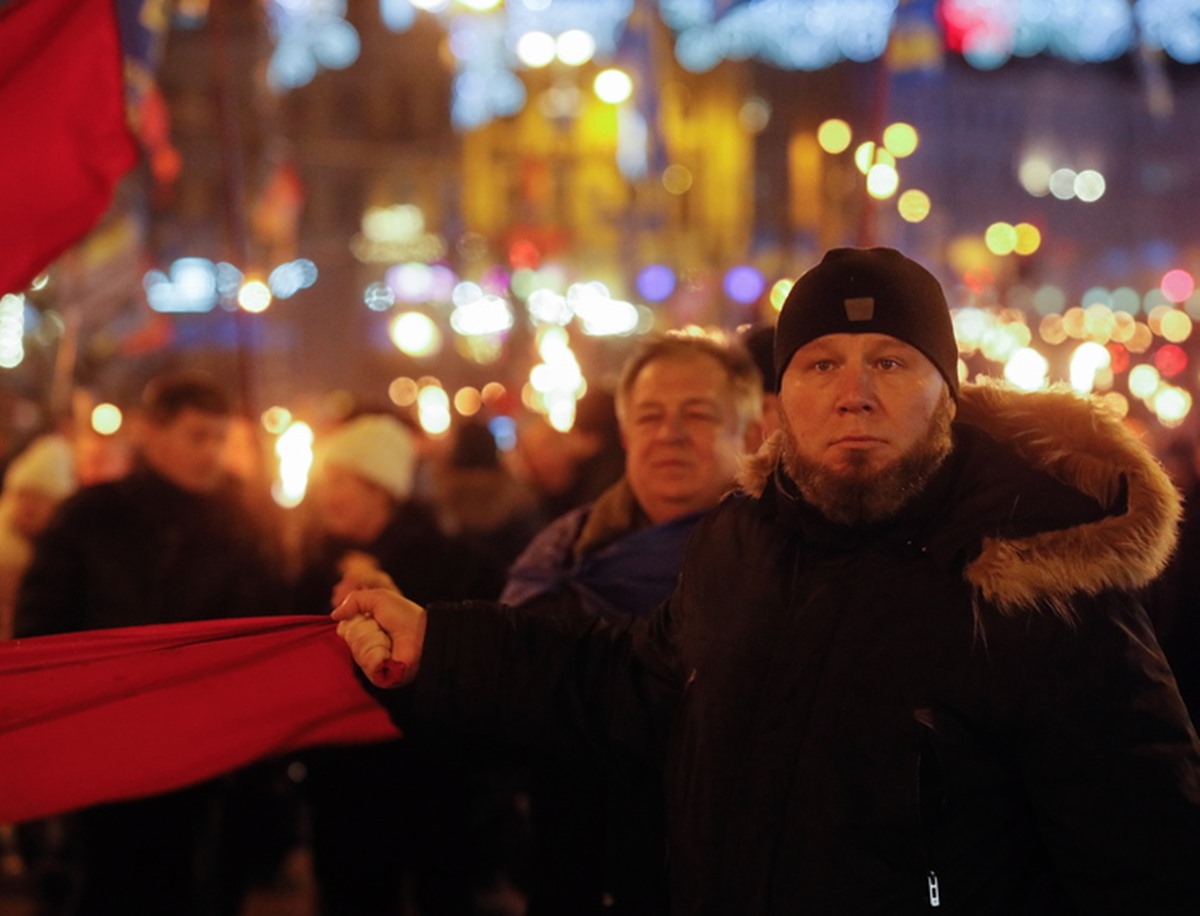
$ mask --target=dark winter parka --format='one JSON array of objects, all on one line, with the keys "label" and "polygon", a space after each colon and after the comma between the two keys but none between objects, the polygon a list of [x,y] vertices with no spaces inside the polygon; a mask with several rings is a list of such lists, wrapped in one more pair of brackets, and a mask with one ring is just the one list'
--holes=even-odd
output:
[{"label": "dark winter parka", "polygon": [[565,721],[583,738],[662,756],[668,798],[672,911],[691,914],[898,913],[1200,913],[1200,748],[1147,619],[1131,594],[1160,572],[1173,544],[1179,499],[1159,466],[1116,419],[1070,393],[1023,394],[990,385],[961,391],[953,453],[921,495],[890,523],[866,530],[833,527],[804,503],[778,469],[779,439],[767,443],[747,471],[744,494],[726,501],[697,529],[677,592],[648,623],[619,628],[562,618],[553,629],[482,605],[432,608],[420,676],[402,705],[412,714],[448,715],[531,739],[560,735]]},{"label": "dark winter parka", "polygon": [[38,542],[33,561],[22,582],[16,612],[17,634],[27,636],[149,624],[276,614],[283,610],[283,585],[278,554],[266,525],[247,508],[245,496],[232,480],[213,494],[198,494],[182,489],[146,467],[120,479],[84,488],[65,501]]}]

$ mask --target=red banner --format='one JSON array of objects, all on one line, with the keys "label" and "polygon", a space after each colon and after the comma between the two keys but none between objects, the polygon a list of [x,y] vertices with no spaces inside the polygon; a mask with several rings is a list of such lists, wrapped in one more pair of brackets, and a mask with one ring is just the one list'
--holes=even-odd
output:
[{"label": "red banner", "polygon": [[395,738],[399,733],[356,676],[353,662],[332,621],[315,615],[221,620],[92,631],[0,643],[0,823],[28,820],[97,803],[160,793],[219,775],[259,759],[316,745],[368,742]]},{"label": "red banner", "polygon": [[0,294],[22,290],[63,251],[90,231],[110,205],[117,182],[136,162],[137,146],[126,122],[122,54],[113,0],[18,0],[0,10],[0,186]]}]

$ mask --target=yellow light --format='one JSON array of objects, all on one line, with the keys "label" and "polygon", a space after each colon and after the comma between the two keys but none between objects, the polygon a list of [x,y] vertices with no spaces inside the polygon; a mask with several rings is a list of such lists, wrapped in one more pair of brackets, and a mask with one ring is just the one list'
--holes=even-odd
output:
[{"label": "yellow light", "polygon": [[901,122],[890,124],[884,131],[882,137],[883,145],[890,153],[898,158],[902,158],[912,154],[916,150],[919,140],[917,132],[911,125]]},{"label": "yellow light", "polygon": [[1111,364],[1111,355],[1105,346],[1095,342],[1085,342],[1076,348],[1071,357],[1069,370],[1071,386],[1080,393],[1089,393],[1095,388],[1097,373]]},{"label": "yellow light", "polygon": [[1160,324],[1160,333],[1163,338],[1173,343],[1182,343],[1191,336],[1193,325],[1191,318],[1183,311],[1173,310],[1162,316]]},{"label": "yellow light", "polygon": [[485,12],[501,6],[502,0],[458,0],[463,6],[474,11],[481,12]]},{"label": "yellow light", "polygon": [[1006,362],[1016,353],[1028,347],[1032,340],[1032,334],[1028,327],[1023,324],[1011,323],[1000,323],[988,331],[980,342],[980,351],[986,358],[995,362]]},{"label": "yellow light", "polygon": [[101,435],[113,435],[121,428],[123,420],[123,413],[116,405],[109,403],[102,403],[95,406],[91,413],[91,425],[93,430]]},{"label": "yellow light", "polygon": [[556,43],[554,38],[546,32],[532,31],[526,33],[519,38],[515,48],[518,59],[526,66],[532,68],[541,68],[547,66],[554,60],[556,52]]},{"label": "yellow light", "polygon": [[1128,378],[1128,386],[1131,394],[1143,400],[1150,399],[1158,389],[1161,383],[1161,377],[1159,371],[1153,365],[1143,364],[1134,367],[1130,370]]},{"label": "yellow light", "polygon": [[260,418],[263,428],[272,435],[280,435],[288,428],[292,421],[291,411],[281,406],[272,406],[263,411]]},{"label": "yellow light", "polygon": [[779,279],[772,287],[769,294],[769,299],[771,307],[776,311],[781,311],[784,303],[794,284],[794,280],[788,279]]},{"label": "yellow light", "polygon": [[908,189],[900,195],[897,202],[897,209],[902,219],[911,223],[918,223],[922,221],[929,215],[931,208],[931,202],[929,196],[923,191],[916,189]]},{"label": "yellow light", "polygon": [[662,174],[662,184],[667,192],[674,195],[682,195],[691,189],[693,178],[691,171],[681,164],[673,164],[666,167]]},{"label": "yellow light", "polygon": [[419,312],[409,311],[397,315],[390,324],[389,337],[397,348],[408,355],[419,358],[431,355],[439,351],[442,344],[442,335],[435,323],[426,315]]},{"label": "yellow light", "polygon": [[1086,338],[1086,312],[1081,308],[1076,306],[1069,309],[1063,314],[1063,329],[1069,337],[1080,340]]},{"label": "yellow light", "polygon": [[899,181],[899,176],[894,166],[884,163],[876,163],[867,172],[866,181],[868,193],[873,197],[880,200],[889,198],[897,192]]},{"label": "yellow light", "polygon": [[264,311],[270,306],[272,299],[272,294],[266,283],[258,280],[250,280],[243,284],[237,293],[237,302],[242,309],[251,313],[260,313]]},{"label": "yellow light", "polygon": [[1018,255],[1026,256],[1035,253],[1041,246],[1041,233],[1037,227],[1027,222],[1022,222],[1015,225],[1016,238],[1014,250]]},{"label": "yellow light", "polygon": [[569,347],[569,335],[563,327],[547,327],[539,330],[536,339],[535,345],[540,358],[546,362],[552,362],[556,360],[565,358],[574,359]]},{"label": "yellow light", "polygon": [[1149,327],[1144,322],[1135,322],[1133,332],[1129,339],[1125,344],[1126,348],[1132,353],[1143,353],[1147,351],[1153,343],[1153,335]]},{"label": "yellow light", "polygon": [[279,461],[279,475],[272,487],[272,495],[276,503],[287,508],[295,507],[304,499],[313,459],[313,446],[314,436],[311,427],[302,422],[295,422],[286,428],[275,442],[275,453]]},{"label": "yellow light", "polygon": [[1016,351],[1005,365],[1004,376],[1008,381],[1017,387],[1027,391],[1034,391],[1044,387],[1046,383],[1048,368],[1048,364],[1045,358],[1035,350],[1027,348]]},{"label": "yellow light", "polygon": [[1162,323],[1165,317],[1174,311],[1173,305],[1161,304],[1151,308],[1147,317],[1147,323],[1152,333],[1158,336],[1162,336]]},{"label": "yellow light", "polygon": [[850,126],[844,120],[835,118],[824,121],[819,127],[817,133],[818,144],[826,152],[832,154],[838,154],[845,151],[849,146],[852,140],[852,132]]},{"label": "yellow light", "polygon": [[483,403],[490,405],[494,404],[506,395],[507,391],[504,385],[498,382],[489,382],[482,387],[481,396]]},{"label": "yellow light", "polygon": [[1192,398],[1189,392],[1181,388],[1169,385],[1163,385],[1154,395],[1151,402],[1151,406],[1161,424],[1169,428],[1180,426],[1192,408]]},{"label": "yellow light", "polygon": [[862,143],[855,149],[854,156],[854,161],[856,166],[860,172],[866,175],[876,160],[876,144],[872,141],[867,141]]},{"label": "yellow light", "polygon": [[1134,335],[1137,324],[1132,315],[1123,311],[1114,312],[1114,317],[1113,328],[1111,338],[1113,342],[1124,344],[1131,340]]},{"label": "yellow light", "polygon": [[450,403],[448,395],[440,386],[429,385],[421,388],[417,397],[418,419],[421,426],[428,434],[437,435],[447,432],[451,424]]},{"label": "yellow light", "polygon": [[479,390],[467,385],[456,392],[453,400],[454,408],[460,415],[469,417],[475,415],[481,409],[482,399]]},{"label": "yellow light", "polygon": [[1011,254],[1016,246],[1017,236],[1015,228],[1006,222],[997,222],[990,225],[985,232],[985,244],[991,253],[1000,256]]},{"label": "yellow light", "polygon": [[1110,341],[1116,325],[1115,315],[1109,306],[1100,303],[1096,303],[1084,309],[1084,321],[1085,337],[1089,340],[1103,344]]},{"label": "yellow light", "polygon": [[971,353],[978,349],[986,335],[994,324],[994,317],[989,313],[977,308],[963,308],[955,311],[953,315],[953,324],[955,336],[961,352]]},{"label": "yellow light", "polygon": [[1063,316],[1055,314],[1043,316],[1039,325],[1039,336],[1047,343],[1055,346],[1064,342],[1069,338],[1064,328]]},{"label": "yellow light", "polygon": [[576,401],[573,396],[559,392],[554,392],[546,398],[546,408],[547,418],[551,426],[560,432],[568,432],[574,424],[576,412]]},{"label": "yellow light", "polygon": [[399,407],[409,407],[416,403],[419,387],[413,379],[406,377],[400,377],[391,382],[388,389],[388,394],[391,401]]},{"label": "yellow light", "polygon": [[384,206],[371,206],[364,212],[361,222],[362,233],[369,239],[376,242],[397,242],[416,239],[425,231],[424,215],[420,208],[411,204]]},{"label": "yellow light", "polygon": [[625,73],[619,69],[611,68],[602,71],[596,76],[593,85],[594,91],[598,98],[609,104],[618,104],[629,99],[633,91],[633,84],[631,78]]},{"label": "yellow light", "polygon": [[596,47],[595,40],[591,34],[581,29],[570,29],[559,35],[556,41],[556,55],[561,62],[569,66],[580,66],[591,60],[595,53]]}]

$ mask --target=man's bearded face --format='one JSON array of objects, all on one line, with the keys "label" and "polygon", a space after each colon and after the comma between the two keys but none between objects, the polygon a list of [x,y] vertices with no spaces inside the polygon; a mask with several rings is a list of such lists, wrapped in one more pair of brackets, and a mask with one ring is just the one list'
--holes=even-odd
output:
[{"label": "man's bearded face", "polygon": [[914,497],[920,493],[951,450],[951,424],[954,414],[954,403],[947,390],[937,405],[926,432],[904,453],[880,469],[867,452],[851,452],[839,467],[829,467],[801,455],[796,448],[796,442],[786,414],[782,415],[784,469],[805,499],[831,521],[844,525],[867,525],[883,521],[895,515]]}]

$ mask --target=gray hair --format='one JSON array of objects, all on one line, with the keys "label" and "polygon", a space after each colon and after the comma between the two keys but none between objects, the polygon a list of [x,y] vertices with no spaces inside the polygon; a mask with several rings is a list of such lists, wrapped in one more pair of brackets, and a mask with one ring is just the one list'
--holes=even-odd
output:
[{"label": "gray hair", "polygon": [[740,429],[744,429],[748,423],[762,421],[762,376],[747,348],[736,340],[718,331],[689,330],[685,331],[671,331],[646,337],[623,365],[617,387],[615,398],[616,413],[619,421],[624,423],[631,391],[640,373],[650,364],[661,360],[693,358],[701,356],[713,359],[725,370],[729,391],[732,395]]}]

